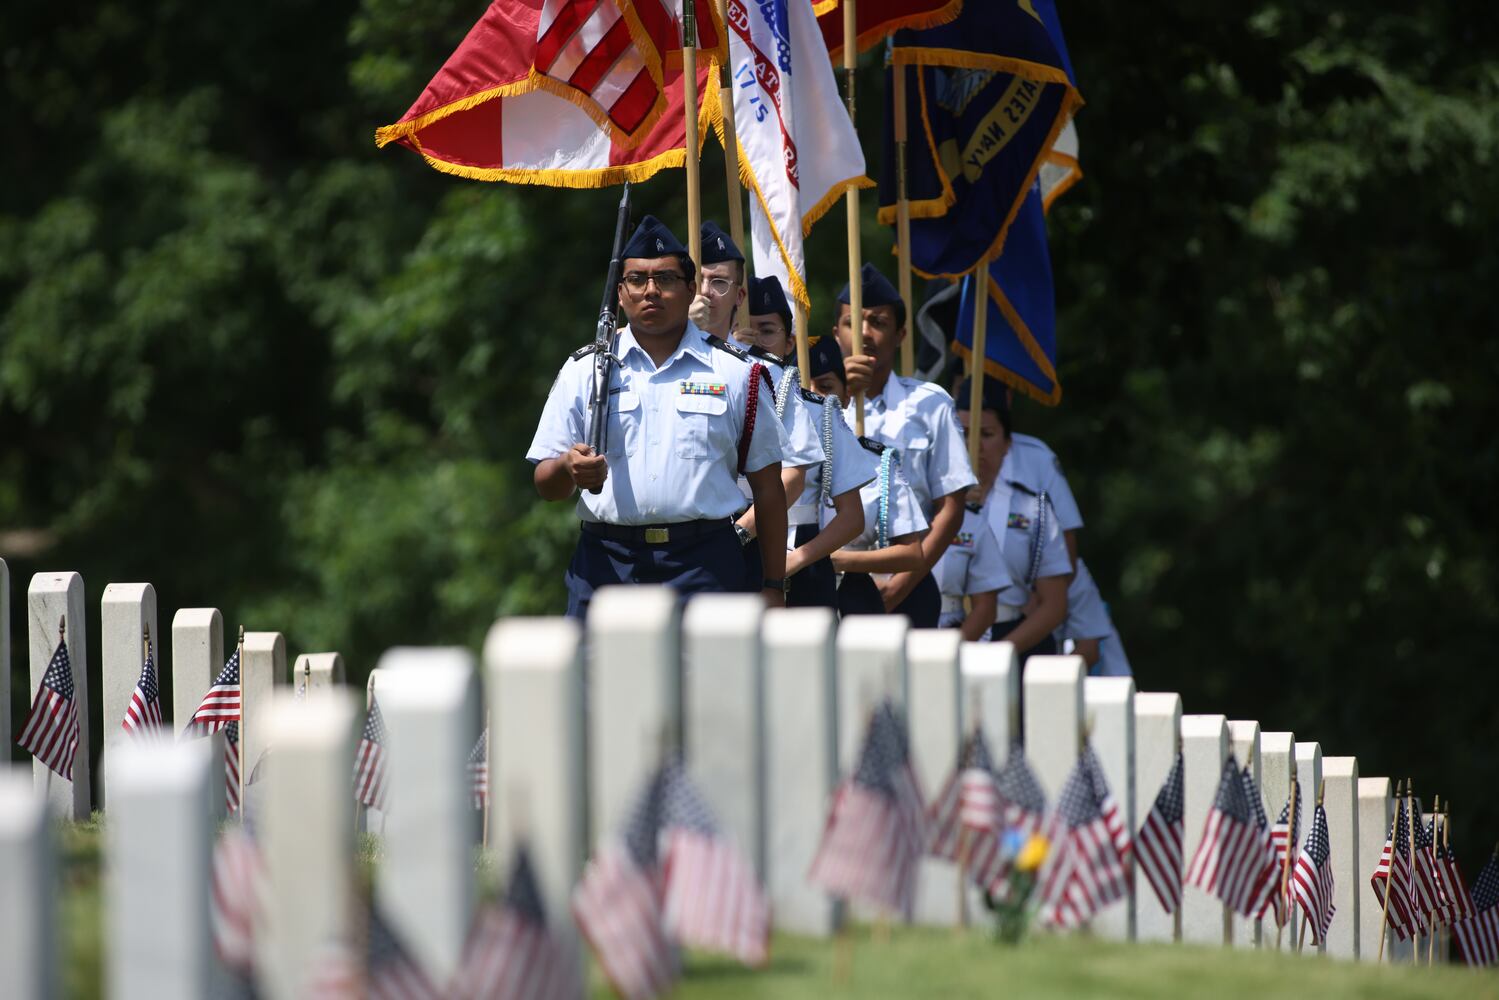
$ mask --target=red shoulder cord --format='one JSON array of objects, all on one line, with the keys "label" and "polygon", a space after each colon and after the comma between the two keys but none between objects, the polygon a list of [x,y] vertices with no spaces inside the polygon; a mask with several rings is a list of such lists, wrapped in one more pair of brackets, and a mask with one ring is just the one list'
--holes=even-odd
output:
[{"label": "red shoulder cord", "polygon": [[744,425],[738,448],[738,471],[740,475],[744,474],[756,420],[760,385],[762,378],[774,393],[774,388],[765,365],[755,361],[752,365],[749,377]]}]

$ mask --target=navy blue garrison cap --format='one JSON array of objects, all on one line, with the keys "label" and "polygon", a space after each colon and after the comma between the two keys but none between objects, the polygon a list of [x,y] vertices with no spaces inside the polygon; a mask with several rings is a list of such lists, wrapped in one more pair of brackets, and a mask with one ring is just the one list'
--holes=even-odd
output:
[{"label": "navy blue garrison cap", "polygon": [[[1007,422],[1010,410],[1007,387],[997,379],[985,375],[982,390],[981,408],[985,410],[994,410],[1001,418],[1002,422]],[[969,410],[972,388],[972,376],[964,378],[956,393],[955,400],[958,410]]]},{"label": "navy blue garrison cap", "polygon": [[633,258],[650,259],[672,256],[678,257],[690,282],[694,278],[695,270],[688,250],[667,227],[652,215],[645,215],[621,252],[621,259]]},{"label": "navy blue garrison cap", "polygon": [[701,263],[705,265],[731,261],[744,262],[745,258],[731,237],[716,224],[710,220],[703,223],[700,230],[701,246]]},{"label": "navy blue garrison cap", "polygon": [[783,318],[788,336],[793,329],[792,310],[777,276],[772,275],[764,278],[750,277],[748,288],[748,314],[752,316],[775,314]]},{"label": "navy blue garrison cap", "polygon": [[[865,263],[862,270],[862,304],[865,309],[885,305],[903,304],[899,292],[873,264]],[[850,286],[846,283],[838,296],[838,302],[845,304],[850,303]]]},{"label": "navy blue garrison cap", "polygon": [[846,377],[842,352],[835,337],[823,336],[809,347],[809,379],[815,378],[828,374],[833,374],[846,382]]}]

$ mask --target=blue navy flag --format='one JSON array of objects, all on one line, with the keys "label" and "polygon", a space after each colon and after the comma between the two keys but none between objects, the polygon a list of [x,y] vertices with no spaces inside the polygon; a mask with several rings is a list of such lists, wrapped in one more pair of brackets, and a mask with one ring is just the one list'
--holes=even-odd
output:
[{"label": "blue navy flag", "polygon": [[[914,96],[903,110],[887,106],[887,117],[905,113],[913,147],[908,154],[908,190],[911,201],[911,258],[914,269],[928,277],[965,275],[1000,253],[1006,237],[1056,140],[1080,103],[1052,0],[1036,0],[1032,3],[968,3],[954,22],[922,31],[902,31],[895,36],[891,60],[896,70],[911,72]],[[894,223],[897,203],[893,156],[887,151],[885,176],[881,185],[881,222]],[[892,129],[887,127],[887,144],[893,143]]]},{"label": "blue navy flag", "polygon": [[[1003,253],[989,265],[984,366],[986,374],[1045,405],[1057,405],[1063,393],[1056,372],[1057,345],[1054,288],[1043,201],[1039,186],[1033,185],[1010,230]],[[975,275],[963,280],[962,293],[952,350],[967,361],[972,355],[976,301]]]}]

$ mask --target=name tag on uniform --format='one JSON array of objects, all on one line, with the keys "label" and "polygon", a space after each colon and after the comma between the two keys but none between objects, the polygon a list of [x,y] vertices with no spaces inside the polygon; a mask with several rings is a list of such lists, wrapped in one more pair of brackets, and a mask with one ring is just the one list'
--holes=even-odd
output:
[{"label": "name tag on uniform", "polygon": [[722,397],[727,394],[727,383],[723,382],[695,381],[685,381],[680,384],[680,394],[685,395],[711,396]]},{"label": "name tag on uniform", "polygon": [[1025,515],[1013,512],[1008,515],[1008,528],[1022,530],[1029,530],[1031,523],[1031,519]]}]

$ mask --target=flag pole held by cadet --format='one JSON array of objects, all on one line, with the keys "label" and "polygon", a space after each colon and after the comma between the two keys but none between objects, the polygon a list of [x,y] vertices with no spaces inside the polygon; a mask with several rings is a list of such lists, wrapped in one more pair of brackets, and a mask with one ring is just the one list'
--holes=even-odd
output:
[{"label": "flag pole held by cadet", "polygon": [[[854,355],[864,354],[863,335],[862,263],[860,243],[859,188],[851,185],[846,192],[849,281],[849,309],[851,325],[851,348]],[[855,90],[858,49],[857,33],[856,0],[843,0],[845,96],[849,116],[856,126],[856,101]],[[855,393],[854,401],[857,435],[864,436],[864,392]]]},{"label": "flag pole held by cadet", "polygon": [[989,299],[988,295],[989,263],[987,255],[981,261],[973,273],[974,315],[973,342],[969,360],[969,373],[971,384],[969,411],[968,458],[976,477],[978,473],[978,450],[981,436],[979,432],[984,382],[986,376],[986,324]]},{"label": "flag pole held by cadet", "polygon": [[[595,336],[595,349],[593,353],[594,375],[590,405],[591,409],[587,443],[596,455],[605,454],[610,381],[614,362],[614,346],[619,284],[621,280],[622,257],[630,216],[630,184],[625,182],[618,209],[610,261],[602,296]],[[601,486],[589,491],[596,494],[601,492]]]},{"label": "flag pole held by cadet", "polygon": [[[685,147],[685,170],[689,233],[696,234],[701,231],[701,192],[700,183],[698,103],[696,67],[697,59],[697,37],[695,0],[683,0],[683,68]],[[695,268],[701,265],[701,240],[695,237],[689,240],[689,253]]]},{"label": "flag pole held by cadet", "polygon": [[[743,200],[739,174],[739,155],[730,54],[731,42],[724,38],[724,57],[719,67],[720,105],[722,109],[724,122],[723,143],[730,232],[736,246],[745,247]],[[716,0],[720,23],[726,28],[729,24],[727,0]]]},{"label": "flag pole held by cadet", "polygon": [[[899,289],[908,317],[915,317],[910,246],[910,205],[908,193],[907,164],[908,123],[906,116],[906,84],[907,66],[894,64],[893,49],[887,47],[887,61],[891,70],[895,158],[897,197],[897,240]],[[915,378],[914,345],[909,330],[901,345],[901,374]]]}]

